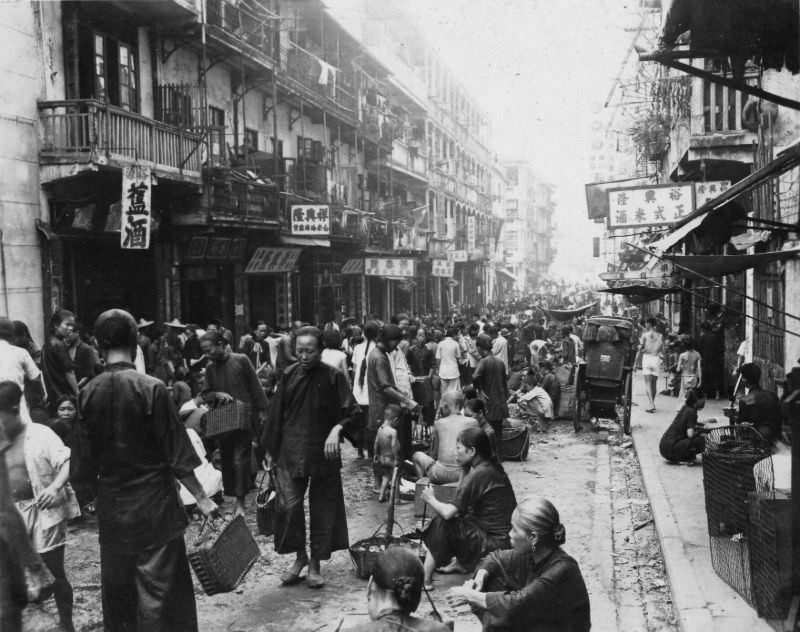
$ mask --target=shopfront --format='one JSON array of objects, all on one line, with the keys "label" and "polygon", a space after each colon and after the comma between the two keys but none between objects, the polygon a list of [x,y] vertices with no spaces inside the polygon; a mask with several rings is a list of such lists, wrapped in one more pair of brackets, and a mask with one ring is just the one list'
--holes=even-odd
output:
[{"label": "shopfront", "polygon": [[259,247],[250,258],[244,270],[244,274],[247,279],[249,295],[250,319],[252,323],[262,320],[282,328],[291,324],[293,308],[293,278],[302,252],[301,248]]}]

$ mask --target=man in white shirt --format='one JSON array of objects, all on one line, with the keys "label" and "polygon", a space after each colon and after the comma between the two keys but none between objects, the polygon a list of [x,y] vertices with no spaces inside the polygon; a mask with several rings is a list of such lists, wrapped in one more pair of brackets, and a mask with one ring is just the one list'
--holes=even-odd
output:
[{"label": "man in white shirt", "polygon": [[502,361],[505,365],[507,374],[509,373],[510,369],[508,354],[508,343],[505,337],[497,333],[496,327],[491,330],[490,334],[493,338],[492,347],[492,354]]},{"label": "man in white shirt", "polygon": [[[11,320],[5,317],[0,317],[0,381],[7,380],[15,382],[24,393],[26,379],[31,382],[35,382],[35,387],[40,389],[43,397],[44,389],[41,376],[41,372],[27,350],[17,347],[12,344],[14,333],[13,324]],[[20,415],[24,423],[32,423],[26,400],[23,394],[20,404]]]},{"label": "man in white shirt", "polygon": [[458,391],[460,388],[460,374],[459,361],[461,350],[459,345],[455,338],[458,333],[457,327],[451,326],[446,331],[446,337],[437,345],[436,358],[438,375],[441,381],[441,395],[451,391]]}]

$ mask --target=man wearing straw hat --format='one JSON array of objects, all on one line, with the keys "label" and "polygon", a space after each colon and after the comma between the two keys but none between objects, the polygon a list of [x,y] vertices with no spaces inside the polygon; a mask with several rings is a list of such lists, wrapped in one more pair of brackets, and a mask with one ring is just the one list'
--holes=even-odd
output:
[{"label": "man wearing straw hat", "polygon": [[99,530],[104,628],[111,631],[130,629],[178,632],[194,632],[198,629],[194,594],[183,536],[187,521],[175,482],[176,477],[196,497],[198,509],[207,516],[217,513],[217,505],[205,494],[193,471],[201,463],[170,400],[166,386],[160,380],[137,372],[132,362],[136,344],[137,325],[131,314],[113,308],[101,314],[95,323],[94,330],[107,370],[87,384],[79,399],[81,414],[76,430],[76,443],[73,453],[73,479],[97,485],[96,510]]}]

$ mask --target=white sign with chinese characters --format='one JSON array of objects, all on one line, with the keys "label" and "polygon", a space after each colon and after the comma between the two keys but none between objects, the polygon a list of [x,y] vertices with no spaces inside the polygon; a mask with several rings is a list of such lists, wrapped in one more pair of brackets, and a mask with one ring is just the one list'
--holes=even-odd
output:
[{"label": "white sign with chinese characters", "polygon": [[140,165],[131,165],[123,168],[122,181],[122,205],[120,235],[120,245],[122,249],[137,249],[144,250],[149,248],[151,228],[151,177],[150,168]]},{"label": "white sign with chinese characters", "polygon": [[434,259],[432,262],[432,276],[437,277],[445,277],[449,278],[453,276],[454,270],[454,265],[453,261],[441,259]]},{"label": "white sign with chinese characters", "polygon": [[373,258],[369,257],[365,259],[365,265],[364,274],[368,276],[401,277],[413,277],[415,273],[414,259],[408,258]]},{"label": "white sign with chinese characters", "polygon": [[291,234],[303,236],[326,236],[330,235],[330,213],[328,205],[291,205]]},{"label": "white sign with chinese characters", "polygon": [[476,247],[476,218],[473,216],[467,216],[467,249],[470,251],[474,251]]},{"label": "white sign with chinese characters", "polygon": [[466,250],[453,250],[447,252],[447,257],[450,261],[455,262],[466,262],[468,259],[468,254]]},{"label": "white sign with chinese characters", "polygon": [[635,227],[646,227],[671,224],[692,213],[695,209],[694,196],[694,182],[656,185],[611,189],[608,191],[609,205],[608,228]]},{"label": "white sign with chinese characters", "polygon": [[729,188],[730,188],[730,181],[711,181],[707,182],[695,182],[695,203],[697,209],[709,201],[717,197]]}]

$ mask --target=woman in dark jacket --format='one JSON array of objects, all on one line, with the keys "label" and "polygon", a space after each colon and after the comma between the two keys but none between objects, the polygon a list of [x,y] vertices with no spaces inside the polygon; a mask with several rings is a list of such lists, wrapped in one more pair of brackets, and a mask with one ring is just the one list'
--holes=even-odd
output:
[{"label": "woman in dark jacket", "polygon": [[589,596],[577,562],[559,547],[565,540],[565,531],[555,507],[546,499],[539,497],[528,497],[518,505],[512,516],[510,538],[513,549],[493,552],[481,561],[473,579],[449,591],[448,602],[455,607],[468,603],[482,622],[484,632],[587,632],[591,629]]}]

